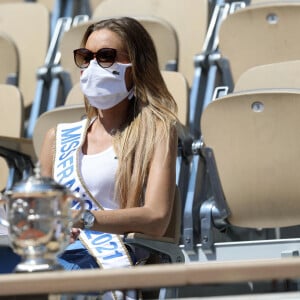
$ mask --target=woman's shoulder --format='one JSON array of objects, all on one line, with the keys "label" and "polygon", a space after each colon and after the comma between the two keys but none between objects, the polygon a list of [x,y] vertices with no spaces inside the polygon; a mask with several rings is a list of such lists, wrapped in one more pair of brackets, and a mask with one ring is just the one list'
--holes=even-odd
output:
[{"label": "woman's shoulder", "polygon": [[84,127],[88,124],[91,124],[92,121],[90,119],[86,118],[80,120],[72,122],[60,122],[55,126],[54,127],[56,131],[59,128],[86,128]]},{"label": "woman's shoulder", "polygon": [[54,127],[50,127],[52,128],[49,128],[46,132],[44,140],[45,141],[49,144],[49,143],[52,144],[55,140],[56,132],[56,128]]}]

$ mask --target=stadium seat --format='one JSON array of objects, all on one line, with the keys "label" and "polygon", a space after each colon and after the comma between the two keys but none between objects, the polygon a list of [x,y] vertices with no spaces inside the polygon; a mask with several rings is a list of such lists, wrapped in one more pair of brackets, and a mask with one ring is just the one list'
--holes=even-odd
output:
[{"label": "stadium seat", "polygon": [[[20,137],[23,132],[23,126],[24,114],[23,107],[22,96],[19,90],[14,86],[4,84],[0,84],[0,101],[1,103],[0,118],[2,125],[0,128],[0,136],[13,137]],[[0,170],[1,168],[0,177],[0,189],[1,191],[5,190],[7,186],[11,186],[11,182],[9,182],[9,169],[4,157],[0,157]],[[11,116],[13,112],[13,117]]]},{"label": "stadium seat", "polygon": [[3,33],[0,33],[0,59],[1,63],[0,74],[0,83],[3,84],[7,83],[15,85],[17,85],[18,81],[19,65],[19,57],[17,48],[13,40],[7,35]]},{"label": "stadium seat", "polygon": [[38,68],[43,65],[49,42],[49,28],[50,24],[49,17],[49,13],[46,7],[39,3],[8,3],[0,4],[0,32],[6,33],[15,43],[18,50],[20,67],[18,87],[19,87],[22,93],[24,101],[24,107],[28,110],[32,103],[34,96],[36,85],[36,73]]},{"label": "stadium seat", "polygon": [[[300,23],[298,16],[300,5],[300,1],[262,1],[258,3],[246,6],[247,1],[229,1],[215,6],[215,11],[219,11],[215,26],[211,44],[213,45],[209,51],[209,55],[199,55],[199,67],[195,67],[198,74],[207,73],[205,77],[204,84],[200,85],[200,80],[196,78],[193,87],[190,100],[191,104],[191,112],[190,122],[193,135],[198,139],[201,135],[199,126],[201,115],[206,106],[213,100],[215,92],[222,92],[226,90],[231,93],[234,89],[234,85],[243,72],[255,66],[289,60],[299,59],[300,44],[294,36],[294,31],[298,28]],[[208,61],[208,67],[204,68],[201,65]],[[214,21],[214,14],[210,20]]]},{"label": "stadium seat", "polygon": [[[180,196],[180,192],[178,188],[177,188],[175,193],[174,206],[173,206],[171,219],[165,235],[160,238],[149,236],[144,234],[131,232],[125,235],[124,241],[127,245],[146,249],[150,251],[150,253],[157,257],[158,255],[158,262],[155,258],[155,263],[185,263],[185,257],[182,251],[179,246],[181,239],[182,202]],[[179,288],[170,288],[166,287],[160,289],[159,299],[172,298],[178,298]],[[151,257],[149,263],[152,263]]]},{"label": "stadium seat", "polygon": [[24,129],[24,111],[22,95],[19,89],[12,85],[4,84],[0,84],[0,99],[1,103],[0,118],[2,125],[0,128],[0,136],[21,137]]},{"label": "stadium seat", "polygon": [[161,72],[168,89],[174,98],[178,106],[178,117],[182,125],[188,126],[188,120],[189,100],[188,102],[189,96],[189,89],[187,80],[182,73],[178,72],[168,71],[162,70]]},{"label": "stadium seat", "polygon": [[237,80],[235,85],[234,92],[238,92],[243,91],[256,89],[279,88],[293,88],[300,89],[300,60],[290,60],[269,64],[256,66],[245,71]]},{"label": "stadium seat", "polygon": [[[4,84],[0,84],[0,101],[1,103],[0,118],[2,126],[0,126],[0,166],[1,170],[0,175],[0,187],[1,191],[11,188],[15,182],[23,178],[23,170],[21,170],[24,166],[25,160],[19,156],[15,157],[13,153],[10,153],[7,149],[3,149],[2,146],[8,145],[11,138],[13,143],[18,143],[18,139],[22,137],[24,126],[24,111],[22,95],[19,89],[12,85]],[[23,147],[22,146],[13,147],[13,151],[17,151]],[[30,169],[24,170],[27,175]],[[26,163],[26,168],[28,168],[27,161]],[[19,166],[15,165],[19,162]]]},{"label": "stadium seat", "polygon": [[38,0],[34,1],[28,0],[0,0],[0,4],[7,3],[14,3],[31,2],[37,2],[41,3],[47,7],[50,12],[53,9],[54,3],[55,0]]},{"label": "stadium seat", "polygon": [[241,93],[233,93],[210,103],[204,111],[201,120],[201,128],[203,135],[202,145],[198,147],[199,153],[205,160],[208,187],[199,210],[200,218],[198,225],[202,241],[197,245],[199,261],[222,260],[276,258],[299,255],[300,240],[298,238],[284,239],[279,236],[273,239],[250,241],[242,241],[238,240],[227,243],[217,242],[214,235],[221,231],[226,234],[232,226],[244,229],[246,233],[248,229],[281,228],[299,225],[299,196],[300,191],[298,181],[299,164],[298,155],[300,146],[298,136],[300,124],[299,114],[300,110],[300,94],[298,90],[292,89],[267,89]]},{"label": "stadium seat", "polygon": [[295,30],[300,26],[300,19],[298,18],[300,10],[300,2],[294,1],[276,1],[250,5],[231,14],[222,22],[219,32],[219,50],[221,54],[229,60],[232,77],[234,83],[238,79],[243,72],[252,67],[260,65],[289,60],[295,60],[300,58],[300,44],[295,37]]},{"label": "stadium seat", "polygon": [[[300,84],[299,80],[298,69],[299,61],[285,61],[266,65],[262,65],[251,68],[245,71],[238,79],[235,85],[234,93],[245,93],[255,90],[263,90],[275,88],[280,89],[299,89]],[[197,244],[199,244],[200,232],[196,229],[199,222],[198,217],[198,208],[203,198],[203,190],[206,183],[205,178],[205,163],[202,155],[192,155],[191,172],[188,189],[186,202],[186,206],[184,210],[183,228],[183,240],[185,245],[185,249],[192,259],[197,259]],[[242,230],[239,233],[237,229],[234,233],[236,239],[250,240],[261,239],[272,239],[279,235],[286,237],[294,237],[299,235],[299,229],[295,227],[291,228],[277,229],[276,230],[270,229],[248,231],[246,232]],[[192,142],[192,148],[201,146],[201,139]],[[220,240],[231,240],[231,237],[221,233]]]},{"label": "stadium seat", "polygon": [[93,13],[96,8],[103,0],[89,0],[89,4],[91,12]]},{"label": "stadium seat", "polygon": [[181,213],[181,202],[180,195],[178,189],[176,189],[173,211],[172,217],[169,225],[165,235],[161,238],[156,238],[139,233],[128,233],[125,238],[125,242],[131,245],[144,247],[152,249],[164,254],[168,257],[168,262],[173,263],[183,263],[185,259],[181,250],[177,246],[180,240]]},{"label": "stadium seat", "polygon": [[55,4],[55,1],[57,0],[39,0],[35,1],[38,2],[46,6],[50,13],[51,12],[52,12],[54,8]]},{"label": "stadium seat", "polygon": [[39,116],[35,126],[32,139],[35,151],[37,157],[39,157],[43,141],[48,129],[55,127],[59,123],[66,122],[75,122],[80,120],[85,117],[86,113],[85,112],[85,108],[83,103],[78,104],[67,106],[61,106],[49,111],[45,112]]},{"label": "stadium seat", "polygon": [[24,0],[0,0],[0,4],[7,3],[17,3],[24,2]]}]

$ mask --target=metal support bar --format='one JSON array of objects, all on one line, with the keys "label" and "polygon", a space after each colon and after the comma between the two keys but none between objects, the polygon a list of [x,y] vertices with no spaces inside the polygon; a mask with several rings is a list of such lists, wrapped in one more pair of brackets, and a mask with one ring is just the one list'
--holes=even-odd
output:
[{"label": "metal support bar", "polygon": [[65,18],[59,18],[56,24],[55,30],[52,36],[51,40],[45,60],[44,66],[41,67],[37,72],[37,85],[28,123],[26,133],[26,137],[31,138],[32,136],[36,121],[39,115],[44,112],[47,108],[50,87],[52,78],[52,74],[51,71],[54,64],[55,66],[56,60],[60,57],[57,53],[60,40],[64,32],[68,30],[71,26],[72,22],[72,18],[63,17]]},{"label": "metal support bar", "polygon": [[[218,173],[216,163],[212,149],[211,149],[207,147],[203,147],[202,150],[203,155],[204,155],[207,166],[207,169],[211,187],[212,194],[219,212],[219,218],[224,219],[225,219],[229,216],[230,212],[230,211],[225,199],[221,183]],[[216,220],[213,221],[216,222]]]},{"label": "metal support bar", "polygon": [[215,205],[215,201],[211,197],[210,199],[205,201],[201,206],[200,211],[200,221],[201,235],[201,239],[202,249],[205,254],[210,255],[214,253],[214,245],[213,232],[213,228],[212,211]]}]

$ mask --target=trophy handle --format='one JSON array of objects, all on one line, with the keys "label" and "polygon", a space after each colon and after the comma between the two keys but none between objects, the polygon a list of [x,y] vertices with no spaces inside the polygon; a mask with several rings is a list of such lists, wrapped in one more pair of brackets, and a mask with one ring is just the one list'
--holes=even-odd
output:
[{"label": "trophy handle", "polygon": [[[0,192],[0,206],[4,206],[4,205],[8,204],[9,200],[9,198],[4,194]],[[10,224],[9,223],[8,221],[0,217],[0,225],[2,225],[8,228]]]},{"label": "trophy handle", "polygon": [[75,210],[76,214],[73,215],[72,219],[73,223],[74,223],[78,222],[81,218],[83,213],[84,213],[85,209],[85,201],[81,198],[80,193],[76,192],[69,194],[68,202],[69,201],[73,201],[75,198],[80,204],[80,208],[79,210]]}]

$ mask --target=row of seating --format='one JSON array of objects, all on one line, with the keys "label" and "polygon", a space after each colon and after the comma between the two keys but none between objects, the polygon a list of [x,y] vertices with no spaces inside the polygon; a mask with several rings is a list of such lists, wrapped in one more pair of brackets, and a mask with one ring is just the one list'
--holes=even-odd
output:
[{"label": "row of seating", "polygon": [[[273,252],[274,256],[293,255],[299,251],[298,239],[286,240],[288,247],[284,246],[280,236],[285,231],[277,227],[297,225],[297,162],[297,144],[292,134],[297,132],[298,91],[289,89],[298,89],[297,74],[298,54],[298,44],[293,34],[298,26],[297,14],[300,5],[298,1],[254,3],[216,1],[210,12],[207,2],[201,10],[206,16],[205,26],[201,26],[202,35],[198,32],[187,33],[188,27],[200,28],[199,24],[190,27],[191,18],[181,17],[180,13],[186,15],[187,8],[186,3],[184,8],[161,1],[158,7],[152,7],[151,0],[146,3],[139,1],[134,10],[127,11],[149,26],[149,33],[153,24],[167,24],[164,28],[171,28],[174,53],[161,59],[161,67],[174,70],[162,72],[172,93],[180,106],[180,121],[186,126],[188,134],[181,139],[178,161],[178,184],[181,192],[182,210],[181,246],[188,260],[201,260],[232,259],[244,257],[248,254],[255,258],[262,257]],[[99,18],[127,13],[124,1],[103,0],[94,7],[92,16],[81,15],[74,19],[63,17],[56,24],[57,32],[52,35],[51,62],[39,77],[39,106],[33,119],[32,132],[36,150],[40,148],[40,142],[34,138],[39,122],[53,111],[62,111],[67,108],[54,108],[66,104],[81,116],[83,107],[77,104],[83,100],[75,80],[79,72],[74,68],[70,51],[77,47],[83,32],[88,23]],[[153,36],[160,54],[165,53],[163,42],[171,35],[157,35],[153,30]],[[182,32],[174,25],[177,19],[187,22]],[[177,80],[176,87],[183,86],[181,95],[169,80]],[[188,47],[190,40],[197,40],[197,48]],[[163,15],[167,7],[173,19]],[[266,251],[260,250],[262,245],[271,245]],[[110,10],[111,3],[118,3],[114,10]],[[185,48],[189,48],[190,54],[183,54]],[[230,93],[220,100],[219,95]],[[38,131],[38,136],[42,137],[44,131]],[[194,67],[188,60],[194,58]],[[286,235],[290,237],[293,231],[289,230]],[[122,8],[121,13],[117,12],[116,7]],[[67,95],[75,102],[69,102]],[[192,65],[190,73],[186,70]],[[205,1],[196,1],[202,5]]]},{"label": "row of seating", "polygon": [[[174,6],[172,2],[168,0],[160,2],[158,7],[153,1],[130,1],[130,5],[121,1],[113,0],[114,1],[84,1],[66,12],[62,10],[63,3],[70,3],[63,6],[68,7],[74,1],[56,1],[51,12],[41,3],[29,3],[24,2],[2,4],[1,11],[4,17],[0,27],[0,31],[9,35],[15,43],[19,54],[20,71],[16,69],[9,73],[18,74],[18,82],[24,98],[25,107],[27,111],[26,118],[27,119],[25,136],[31,137],[37,117],[43,112],[63,103],[68,92],[73,83],[78,80],[78,71],[74,65],[72,59],[71,51],[79,45],[82,33],[88,24],[79,24],[88,20],[95,21],[109,16],[128,15],[138,18],[152,35],[159,54],[159,60],[162,69],[180,71],[186,78],[191,88],[193,73],[193,58],[194,54],[201,51],[209,20],[209,1],[190,1],[188,6],[183,2]],[[26,34],[20,29],[16,34],[8,25],[12,22],[16,24],[25,24]],[[55,28],[50,30],[49,23],[53,16],[59,16],[59,10],[62,18],[56,18]],[[196,12],[196,18],[185,18],[186,10]],[[41,38],[37,34],[32,34],[34,28],[39,28]],[[90,15],[82,15],[82,13],[90,11]],[[60,88],[62,84],[65,90],[61,93]],[[27,27],[27,23],[32,24],[32,28]],[[32,45],[33,49],[28,48],[28,44]],[[73,21],[74,13],[78,14]],[[33,16],[41,16],[38,20]],[[67,83],[69,74],[71,81]],[[25,14],[28,10],[31,16]],[[14,14],[8,12],[14,10]]]},{"label": "row of seating", "polygon": [[[292,34],[297,26],[298,19],[293,15],[300,7],[299,1],[276,1],[271,3],[266,1],[266,3],[253,4],[246,6],[246,3],[224,3],[216,8],[217,20],[216,36],[212,43],[211,51],[207,56],[199,55],[199,65],[196,66],[195,73],[198,77],[190,95],[190,114],[194,114],[191,124],[191,130],[195,139],[191,149],[196,153],[192,157],[192,164],[183,221],[183,242],[185,248],[191,256],[195,254],[195,260],[199,258],[198,249],[203,237],[206,241],[207,236],[201,233],[201,228],[205,227],[205,224],[201,224],[200,215],[201,206],[205,196],[206,179],[204,175],[208,168],[206,160],[200,153],[203,142],[200,138],[203,134],[201,125],[203,114],[213,99],[225,93],[230,93],[240,90],[273,87],[271,83],[274,73],[270,72],[261,76],[253,75],[244,75],[243,83],[239,84],[239,80],[242,76],[243,72],[252,67],[259,65],[298,59],[297,52],[298,42],[293,38]],[[231,238],[228,231],[220,237],[222,241],[229,239],[242,240],[274,237],[274,231],[255,230],[245,235],[245,231],[238,232],[234,231]],[[295,79],[290,80],[294,73],[288,73],[282,81],[286,84],[279,87],[296,88]],[[280,69],[275,74],[277,82],[281,82]],[[245,88],[248,82],[251,82],[251,87]],[[295,61],[289,63],[294,66]],[[197,85],[198,90],[194,89]],[[220,132],[222,127],[221,123]]]},{"label": "row of seating", "polygon": [[[298,187],[297,182],[297,163],[298,143],[297,138],[298,126],[299,85],[297,81],[297,68],[299,61],[288,56],[284,59],[266,61],[267,65],[261,63],[253,64],[258,66],[247,69],[237,77],[231,90],[222,86],[222,93],[229,91],[228,95],[211,99],[203,110],[200,123],[201,139],[194,143],[194,150],[192,178],[197,182],[193,213],[190,204],[187,216],[193,215],[193,220],[184,217],[183,221],[189,226],[184,225],[183,242],[190,255],[190,259],[199,261],[224,260],[236,260],[290,257],[299,255]],[[256,283],[252,283],[248,291],[256,291],[257,287]],[[266,292],[270,286],[264,285],[263,291]],[[236,40],[236,51],[241,48]],[[235,34],[232,28],[231,35]],[[237,63],[243,59],[237,59]]]},{"label": "row of seating", "polygon": [[[298,144],[299,84],[298,80],[299,46],[293,34],[298,26],[297,12],[300,6],[299,1],[283,1],[263,2],[248,1],[248,3],[224,3],[218,9],[217,33],[210,53],[206,56],[199,55],[199,65],[195,65],[195,77],[198,91],[192,89],[190,100],[191,128],[194,139],[191,148],[192,152],[190,176],[183,214],[182,237],[182,247],[191,261],[232,260],[275,258],[299,256],[299,238],[298,189],[297,178],[299,143]],[[256,291],[257,287],[256,283],[252,283],[248,291]],[[263,292],[269,291],[270,285],[264,285]],[[297,289],[297,284],[291,288]]]}]

